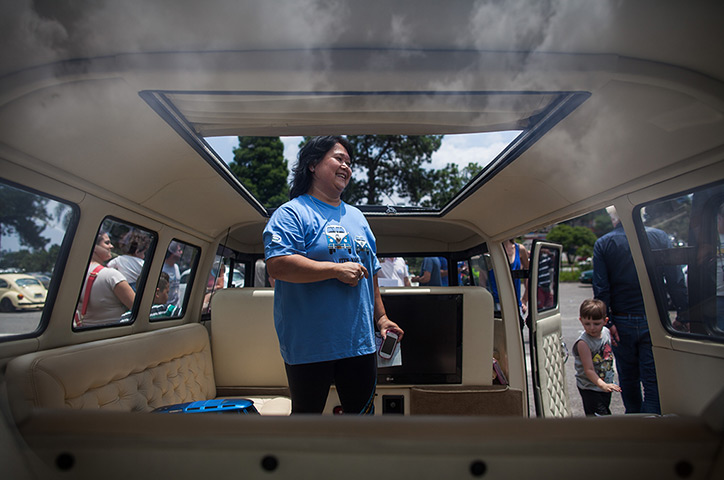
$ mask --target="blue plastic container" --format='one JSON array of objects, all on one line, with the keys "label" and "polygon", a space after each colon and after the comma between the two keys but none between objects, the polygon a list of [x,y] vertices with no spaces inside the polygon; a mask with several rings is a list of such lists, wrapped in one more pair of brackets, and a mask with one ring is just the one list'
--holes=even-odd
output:
[{"label": "blue plastic container", "polygon": [[177,404],[157,408],[152,411],[155,413],[228,413],[250,415],[257,415],[259,414],[252,400],[246,399],[213,399],[211,400],[199,401]]}]

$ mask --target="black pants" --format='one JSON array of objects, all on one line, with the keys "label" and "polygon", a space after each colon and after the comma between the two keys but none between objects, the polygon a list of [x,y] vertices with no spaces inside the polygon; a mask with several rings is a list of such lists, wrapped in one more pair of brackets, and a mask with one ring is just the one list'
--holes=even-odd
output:
[{"label": "black pants", "polygon": [[292,400],[292,413],[322,413],[324,409],[328,395],[330,386],[334,383],[342,405],[343,412],[349,414],[374,414],[374,398],[376,386],[377,366],[375,353],[372,354],[324,362],[294,365],[285,364]]},{"label": "black pants", "polygon": [[586,416],[596,416],[611,415],[611,412],[609,408],[611,400],[611,393],[591,390],[587,390],[579,388],[579,390],[582,400],[584,409]]}]

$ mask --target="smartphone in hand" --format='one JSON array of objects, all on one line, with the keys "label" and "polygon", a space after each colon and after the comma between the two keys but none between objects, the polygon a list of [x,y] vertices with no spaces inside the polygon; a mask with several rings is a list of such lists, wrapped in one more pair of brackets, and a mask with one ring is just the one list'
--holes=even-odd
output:
[{"label": "smartphone in hand", "polygon": [[399,339],[398,335],[393,331],[387,331],[387,334],[381,345],[378,353],[381,358],[386,359],[390,359],[393,355]]}]

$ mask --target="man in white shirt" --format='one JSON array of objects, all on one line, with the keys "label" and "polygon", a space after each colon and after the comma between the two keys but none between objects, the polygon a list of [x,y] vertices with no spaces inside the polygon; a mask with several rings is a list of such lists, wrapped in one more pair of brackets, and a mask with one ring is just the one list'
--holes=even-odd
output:
[{"label": "man in white shirt", "polygon": [[381,269],[378,273],[378,280],[379,286],[411,286],[409,271],[407,265],[402,257],[385,257],[380,259],[381,261]]}]

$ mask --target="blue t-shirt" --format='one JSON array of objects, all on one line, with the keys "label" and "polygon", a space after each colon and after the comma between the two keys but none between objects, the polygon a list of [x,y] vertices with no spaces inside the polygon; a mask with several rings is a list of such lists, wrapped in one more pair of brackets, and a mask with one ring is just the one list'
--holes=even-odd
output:
[{"label": "blue t-shirt", "polygon": [[[448,267],[448,263],[446,258],[444,257],[438,257],[440,263],[441,277],[441,286],[449,286],[448,273],[447,275]],[[447,272],[446,273],[443,277],[442,272],[443,271]]]},{"label": "blue t-shirt", "polygon": [[423,276],[425,272],[430,272],[430,278],[428,282],[424,283],[420,282],[420,286],[440,286],[442,285],[440,269],[440,259],[437,257],[425,257],[422,262],[420,276]]},{"label": "blue t-shirt", "polygon": [[284,361],[291,365],[320,362],[375,353],[374,330],[374,285],[372,276],[381,268],[376,256],[376,240],[364,216],[358,209],[343,202],[335,207],[306,194],[289,201],[274,212],[263,233],[266,260],[277,256],[298,254],[314,260],[339,263],[351,261],[362,264],[369,271],[369,278],[363,279],[354,287],[334,279],[308,283],[295,283],[275,280],[274,320]]}]

